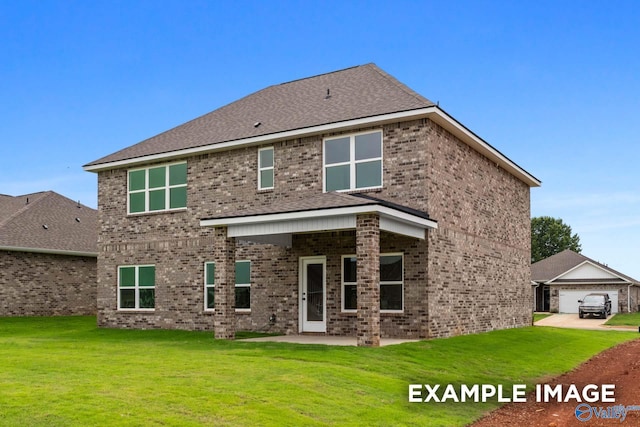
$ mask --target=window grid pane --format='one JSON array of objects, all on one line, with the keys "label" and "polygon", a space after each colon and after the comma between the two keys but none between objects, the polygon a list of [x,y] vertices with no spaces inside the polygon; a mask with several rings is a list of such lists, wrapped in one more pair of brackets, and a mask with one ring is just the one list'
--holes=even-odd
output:
[{"label": "window grid pane", "polygon": [[236,285],[248,285],[251,283],[250,278],[250,268],[251,264],[250,261],[237,261],[235,264],[235,281]]},{"label": "window grid pane", "polygon": [[173,186],[176,185],[187,185],[187,166],[186,162],[181,164],[171,165],[169,168],[169,185]]},{"label": "window grid pane", "polygon": [[156,168],[149,169],[149,188],[158,188],[166,186],[166,167],[160,167]]},{"label": "window grid pane", "polygon": [[382,181],[382,175],[381,177],[382,170],[381,166],[382,162],[379,160],[371,162],[356,163],[356,188],[380,187]]},{"label": "window grid pane", "polygon": [[260,150],[260,157],[259,159],[260,163],[259,167],[260,169],[269,168],[274,166],[274,152],[272,148],[270,149],[264,149]]},{"label": "window grid pane", "polygon": [[264,170],[260,171],[260,188],[262,189],[269,188],[273,188],[274,186],[274,170],[272,169],[266,169],[268,170]]},{"label": "window grid pane", "polygon": [[325,164],[328,165],[332,164],[348,162],[351,160],[350,151],[350,137],[345,137],[343,138],[326,140],[325,145]]},{"label": "window grid pane", "polygon": [[331,191],[346,190],[350,188],[350,165],[342,165],[340,166],[334,166],[326,168],[326,191],[329,192]]},{"label": "window grid pane", "polygon": [[165,189],[160,189],[162,190],[157,190],[149,191],[149,211],[164,210],[165,208]]},{"label": "window grid pane", "polygon": [[172,209],[179,209],[186,208],[187,204],[187,163],[180,163],[169,165],[139,170],[129,171],[128,208],[128,213],[140,213],[162,211]]},{"label": "window grid pane", "polygon": [[250,294],[251,288],[248,286],[237,286],[235,289],[235,309],[250,309]]},{"label": "window grid pane", "polygon": [[380,158],[382,154],[381,134],[377,132],[368,134],[358,135],[355,136],[355,161],[367,159]]}]

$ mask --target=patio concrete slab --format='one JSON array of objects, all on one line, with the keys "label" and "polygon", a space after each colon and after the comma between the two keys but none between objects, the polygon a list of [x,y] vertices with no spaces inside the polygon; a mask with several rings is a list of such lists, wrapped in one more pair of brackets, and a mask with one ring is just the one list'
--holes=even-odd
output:
[{"label": "patio concrete slab", "polygon": [[569,314],[560,313],[562,314],[553,314],[550,316],[535,322],[534,326],[544,326],[564,328],[584,329],[595,330],[614,330],[629,331],[638,330],[638,327],[610,327],[603,324],[609,319],[607,319],[588,317],[580,319],[577,313]]},{"label": "patio concrete slab", "polygon": [[[356,346],[357,342],[356,337],[330,336],[318,335],[283,335],[277,336],[245,339],[241,341],[247,342],[277,342],[301,344],[314,344],[340,346]],[[402,339],[382,338],[380,342],[380,346],[395,345],[410,342],[416,342],[420,340]]]}]

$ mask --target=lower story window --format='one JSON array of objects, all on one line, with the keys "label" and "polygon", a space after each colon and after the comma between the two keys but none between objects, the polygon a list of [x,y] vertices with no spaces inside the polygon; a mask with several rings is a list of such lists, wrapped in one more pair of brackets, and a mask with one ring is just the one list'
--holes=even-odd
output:
[{"label": "lower story window", "polygon": [[235,264],[235,308],[238,310],[250,310],[251,306],[250,296],[251,292],[251,261],[237,261]]},{"label": "lower story window", "polygon": [[[251,292],[251,261],[237,261],[235,264],[235,275],[236,279],[235,288],[235,308],[238,310],[250,310],[251,306],[251,300],[250,296]],[[204,270],[205,282],[205,310],[215,310],[215,263],[206,261]]]},{"label": "lower story window", "polygon": [[119,309],[140,309],[153,310],[155,307],[155,265],[141,265],[139,266],[122,266],[118,268],[118,305]]},{"label": "lower story window", "polygon": [[[403,265],[403,253],[395,254],[380,254],[380,310],[383,312],[395,312],[403,310],[403,290],[404,286]],[[357,310],[357,277],[356,273],[357,259],[355,255],[342,256],[342,310],[348,312]]]}]

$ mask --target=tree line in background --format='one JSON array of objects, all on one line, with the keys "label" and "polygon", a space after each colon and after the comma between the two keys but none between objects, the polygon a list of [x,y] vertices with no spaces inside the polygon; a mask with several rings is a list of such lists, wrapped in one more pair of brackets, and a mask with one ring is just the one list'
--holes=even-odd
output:
[{"label": "tree line in background", "polygon": [[563,222],[562,219],[545,216],[531,218],[531,262],[534,263],[567,249],[580,253],[581,251],[580,239],[577,233],[572,233],[571,227]]}]

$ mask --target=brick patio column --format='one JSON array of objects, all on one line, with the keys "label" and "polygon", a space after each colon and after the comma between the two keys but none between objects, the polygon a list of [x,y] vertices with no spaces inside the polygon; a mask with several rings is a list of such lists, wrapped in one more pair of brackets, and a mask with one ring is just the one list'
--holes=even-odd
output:
[{"label": "brick patio column", "polygon": [[214,335],[216,339],[234,339],[236,323],[235,316],[235,239],[227,237],[227,227],[216,227],[214,240],[215,282],[215,294],[214,299],[215,303],[214,324]]},{"label": "brick patio column", "polygon": [[378,214],[359,214],[356,220],[356,244],[357,266],[357,346],[371,346],[376,347],[380,345],[380,313],[379,268],[380,249],[379,244],[380,239],[379,218]]}]

